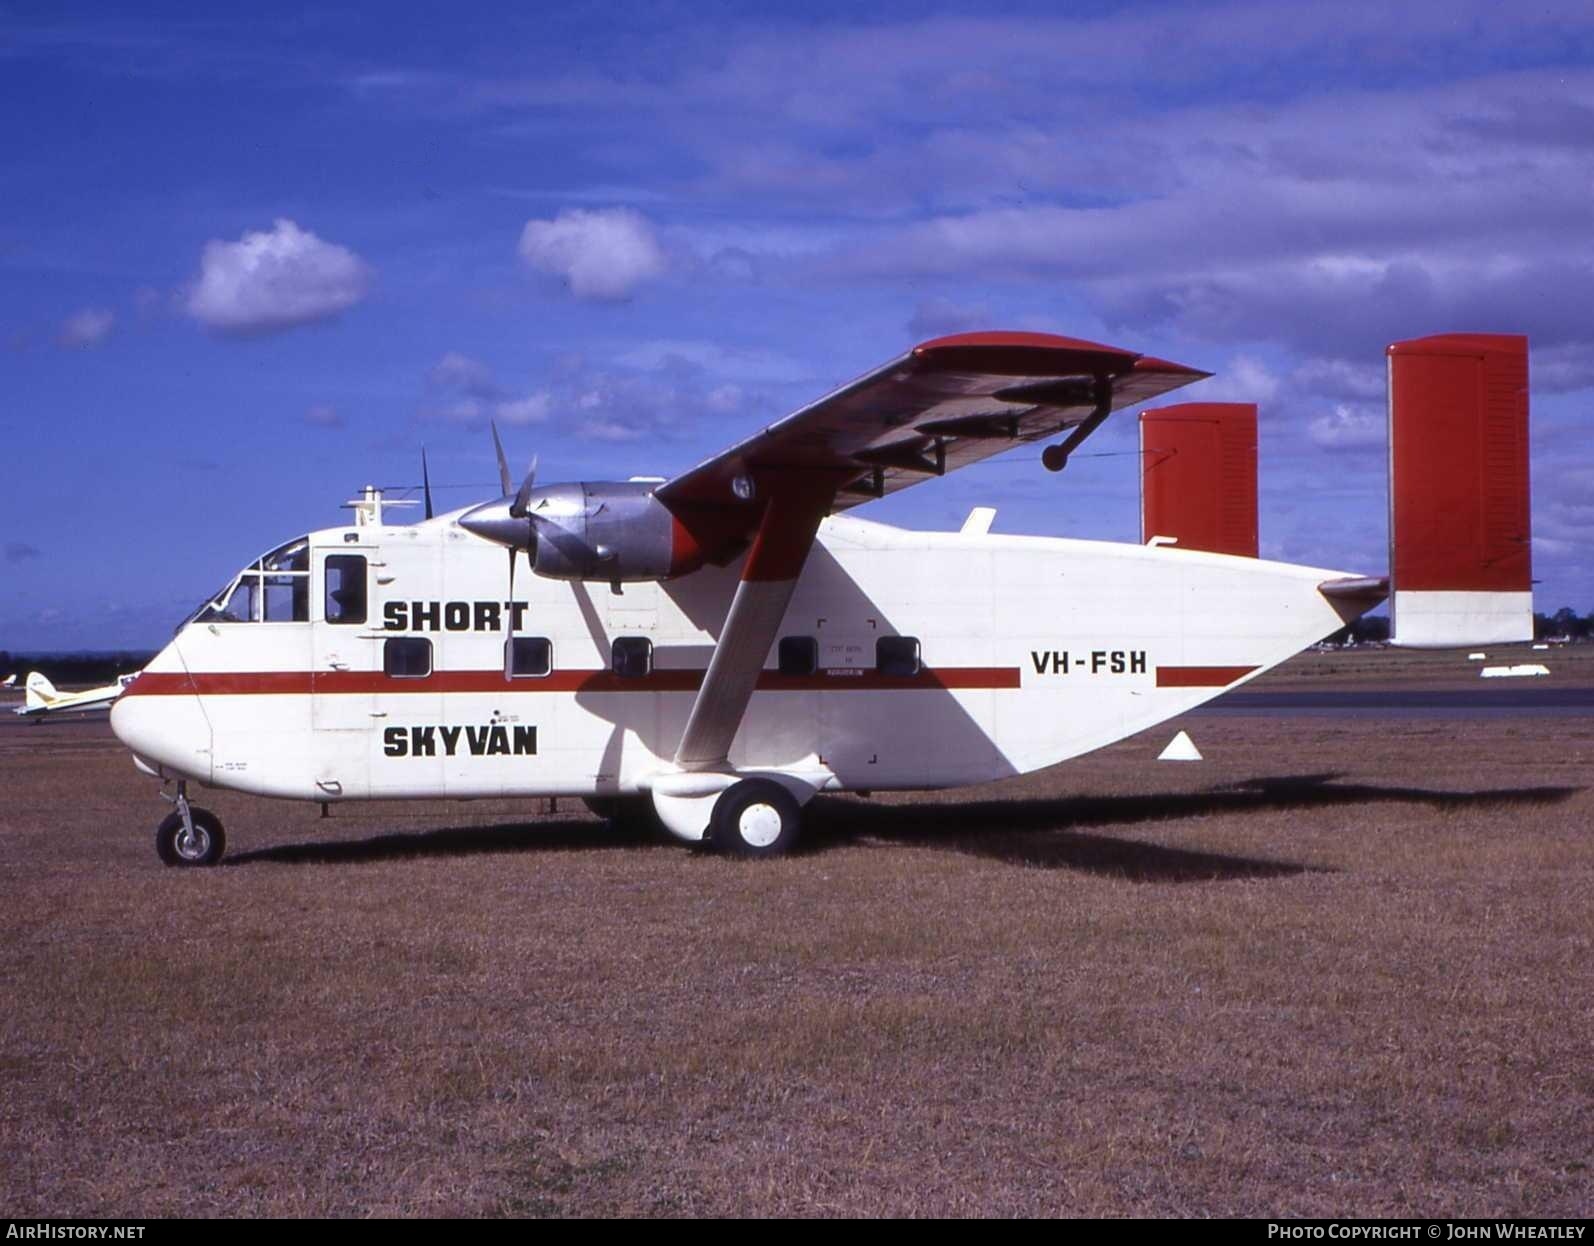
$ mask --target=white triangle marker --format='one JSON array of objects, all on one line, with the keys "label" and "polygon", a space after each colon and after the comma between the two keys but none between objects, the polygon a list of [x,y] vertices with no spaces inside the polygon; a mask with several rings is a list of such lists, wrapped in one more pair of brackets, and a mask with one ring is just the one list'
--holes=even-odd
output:
[{"label": "white triangle marker", "polygon": [[1158,761],[1200,761],[1204,758],[1187,733],[1181,729],[1158,756]]}]

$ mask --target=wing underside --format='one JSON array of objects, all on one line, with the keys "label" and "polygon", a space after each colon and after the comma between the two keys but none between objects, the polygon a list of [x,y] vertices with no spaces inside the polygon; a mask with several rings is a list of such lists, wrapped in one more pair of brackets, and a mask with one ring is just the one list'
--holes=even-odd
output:
[{"label": "wing underside", "polygon": [[1085,341],[1034,333],[977,333],[928,341],[771,425],[661,486],[657,495],[670,509],[735,506],[749,482],[771,475],[818,473],[840,482],[831,509],[836,512],[992,456],[1020,444],[1065,434],[1112,410],[1144,402],[1210,374],[1192,368]]}]

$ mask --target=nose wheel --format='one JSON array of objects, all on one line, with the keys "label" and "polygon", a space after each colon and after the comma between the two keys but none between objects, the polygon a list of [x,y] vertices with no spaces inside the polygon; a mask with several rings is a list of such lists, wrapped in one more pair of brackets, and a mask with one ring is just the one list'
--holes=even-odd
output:
[{"label": "nose wheel", "polygon": [[162,821],[156,830],[156,850],[161,861],[168,866],[188,867],[214,865],[222,856],[225,849],[225,834],[220,820],[210,811],[189,805],[184,786],[180,784],[176,798],[169,797],[177,806],[177,810]]}]

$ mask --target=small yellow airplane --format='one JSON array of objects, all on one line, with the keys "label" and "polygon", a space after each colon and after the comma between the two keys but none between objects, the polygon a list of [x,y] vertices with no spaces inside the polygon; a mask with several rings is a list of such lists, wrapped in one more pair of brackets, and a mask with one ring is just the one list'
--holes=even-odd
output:
[{"label": "small yellow airplane", "polygon": [[62,693],[40,672],[32,671],[26,677],[24,705],[13,710],[14,714],[39,720],[59,713],[82,713],[108,709],[137,674],[120,675],[115,683],[73,693]]}]

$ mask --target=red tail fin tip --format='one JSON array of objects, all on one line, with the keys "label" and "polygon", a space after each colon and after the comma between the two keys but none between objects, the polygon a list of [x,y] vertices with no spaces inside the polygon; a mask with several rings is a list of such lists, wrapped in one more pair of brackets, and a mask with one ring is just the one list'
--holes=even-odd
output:
[{"label": "red tail fin tip", "polygon": [[1185,403],[1141,412],[1140,419],[1142,470],[1142,543],[1168,537],[1180,548],[1254,557],[1258,556],[1257,485],[1257,407],[1253,404],[1223,403]]},{"label": "red tail fin tip", "polygon": [[1387,349],[1390,456],[1391,623],[1393,643],[1413,647],[1453,647],[1528,640],[1532,637],[1527,338],[1513,335],[1450,334],[1396,342]]}]

